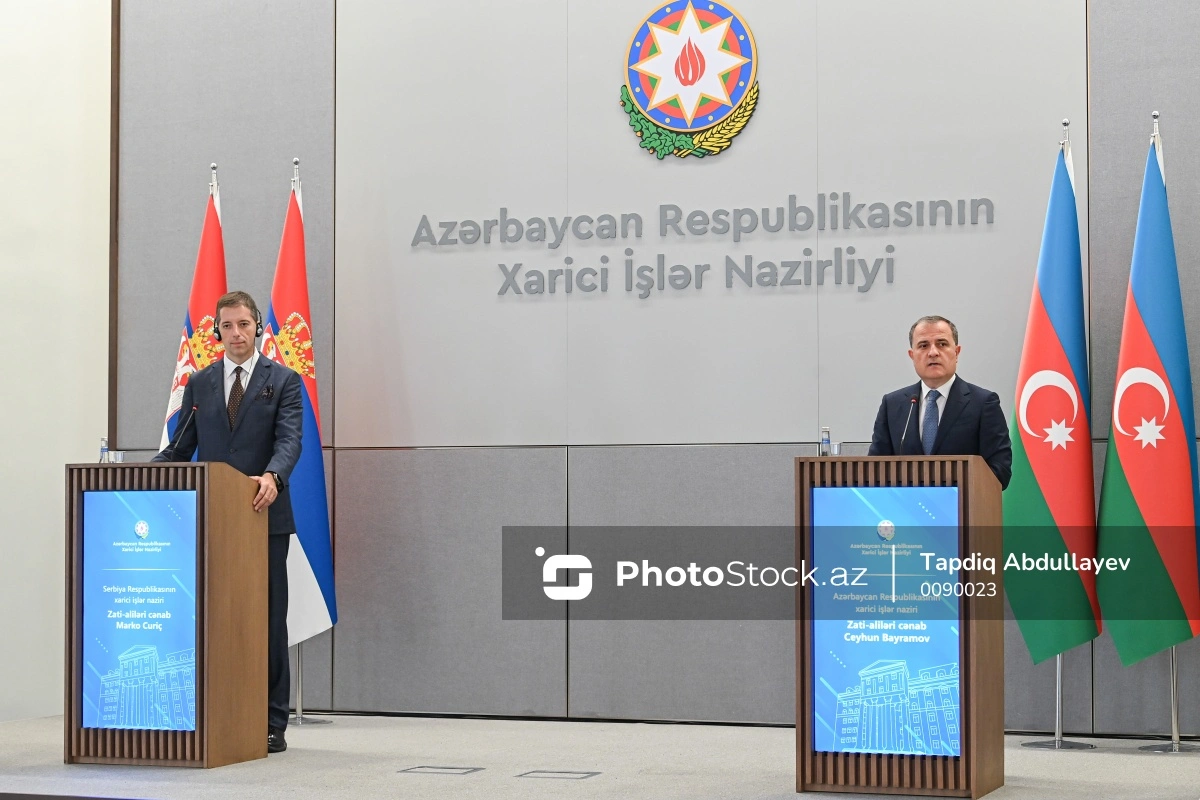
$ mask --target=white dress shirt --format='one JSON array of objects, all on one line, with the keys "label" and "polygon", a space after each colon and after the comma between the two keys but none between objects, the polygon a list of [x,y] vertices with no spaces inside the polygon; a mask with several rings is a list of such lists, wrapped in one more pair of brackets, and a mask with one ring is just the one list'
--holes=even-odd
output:
[{"label": "white dress shirt", "polygon": [[259,358],[259,352],[255,349],[248,360],[241,365],[233,363],[227,355],[223,360],[224,366],[224,396],[227,407],[232,388],[235,382],[235,367],[241,366],[243,370],[241,380],[243,391],[247,389],[250,378]]},{"label": "white dress shirt", "polygon": [[[956,375],[952,375],[948,381],[937,389],[940,395],[935,402],[937,410],[939,425],[943,415],[948,395],[953,384],[956,379]],[[922,381],[921,388],[920,408],[918,412],[920,440],[924,442],[925,408],[928,394],[932,389]]]}]

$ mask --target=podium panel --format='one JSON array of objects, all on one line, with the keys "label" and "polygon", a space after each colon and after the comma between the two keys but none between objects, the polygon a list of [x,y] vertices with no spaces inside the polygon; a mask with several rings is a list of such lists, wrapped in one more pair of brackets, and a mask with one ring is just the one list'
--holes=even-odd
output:
[{"label": "podium panel", "polygon": [[[877,588],[839,592],[807,582],[798,587],[797,652],[797,792],[853,792],[980,798],[1003,784],[1003,572],[966,569],[945,578],[951,597],[934,593],[922,554],[1002,560],[1000,485],[980,457],[829,457],[796,459],[797,567],[829,573],[830,561],[844,569],[851,580],[871,574]],[[829,678],[850,676],[857,685],[840,690]],[[966,593],[967,584],[985,589]]]},{"label": "podium panel", "polygon": [[103,763],[213,767],[266,756],[267,515],[253,512],[254,483],[226,464],[68,465],[67,488],[64,760],[68,763]]},{"label": "podium panel", "polygon": [[196,521],[197,493],[193,490],[84,491],[83,495],[82,648],[82,727],[96,729],[194,731],[196,712]]}]

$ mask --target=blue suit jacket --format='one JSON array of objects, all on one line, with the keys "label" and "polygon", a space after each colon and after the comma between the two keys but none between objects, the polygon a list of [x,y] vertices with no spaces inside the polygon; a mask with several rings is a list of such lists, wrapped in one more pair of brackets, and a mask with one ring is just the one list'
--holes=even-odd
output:
[{"label": "blue suit jacket", "polygon": [[[1012,454],[1008,428],[996,393],[971,384],[957,376],[952,386],[944,408],[931,455],[981,455],[985,460],[1004,489],[1008,486],[1011,476]],[[885,394],[876,417],[869,455],[924,455],[919,430],[921,383]]]},{"label": "blue suit jacket", "polygon": [[[192,374],[184,390],[179,426],[176,430],[177,441],[155,456],[152,461],[189,461],[197,451],[199,461],[227,463],[248,476],[260,476],[268,472],[278,473],[282,485],[277,498],[268,509],[269,534],[290,534],[296,531],[288,483],[301,451],[303,411],[300,375],[260,355],[246,388],[232,431],[229,423],[224,391],[224,358]],[[196,409],[193,419],[188,420],[193,405]]]}]

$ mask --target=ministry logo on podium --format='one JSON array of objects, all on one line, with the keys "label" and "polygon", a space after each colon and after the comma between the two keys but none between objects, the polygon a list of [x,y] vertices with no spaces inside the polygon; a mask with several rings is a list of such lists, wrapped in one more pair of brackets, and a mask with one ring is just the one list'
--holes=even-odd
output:
[{"label": "ministry logo on podium", "polygon": [[627,53],[626,83],[621,90],[621,101],[642,147],[663,160],[669,153],[679,157],[714,155],[725,150],[745,127],[759,100],[756,79],[757,53],[752,33],[742,17],[723,3],[687,0],[662,4],[637,27]]}]

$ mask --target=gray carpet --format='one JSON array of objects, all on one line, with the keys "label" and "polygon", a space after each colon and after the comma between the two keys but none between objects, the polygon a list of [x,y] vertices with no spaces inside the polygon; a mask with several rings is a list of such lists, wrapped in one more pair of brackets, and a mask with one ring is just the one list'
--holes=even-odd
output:
[{"label": "gray carpet", "polygon": [[[695,798],[780,799],[794,797],[794,730],[775,728],[571,722],[543,722],[335,716],[333,725],[288,729],[289,751],[258,761],[213,770],[63,765],[61,717],[0,723],[0,791],[127,798],[343,798],[357,800],[374,797],[441,798],[609,798]],[[1200,799],[1200,754],[1163,756],[1137,752],[1138,741],[1093,740],[1101,749],[1082,752],[1034,751],[1019,747],[1020,738],[1008,737],[1006,757],[1007,786],[988,797],[998,800]],[[426,774],[402,771],[420,766],[476,768],[467,774]],[[516,777],[535,770],[600,774],[590,776]]]}]

